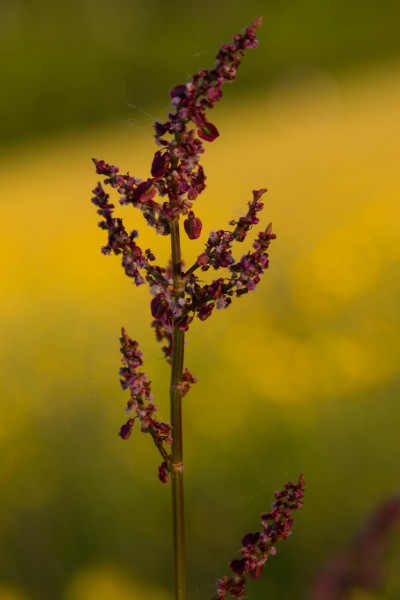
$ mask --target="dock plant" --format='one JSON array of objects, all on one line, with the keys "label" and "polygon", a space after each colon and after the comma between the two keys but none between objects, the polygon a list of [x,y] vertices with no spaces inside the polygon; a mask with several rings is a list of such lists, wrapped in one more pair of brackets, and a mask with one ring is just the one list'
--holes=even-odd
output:
[{"label": "dock plant", "polygon": [[[204,321],[216,317],[215,312],[229,308],[232,302],[255,290],[269,266],[269,246],[276,237],[271,224],[259,228],[260,214],[264,207],[265,188],[251,191],[243,216],[229,222],[226,229],[208,232],[202,251],[193,264],[186,268],[182,256],[181,235],[196,241],[202,234],[202,219],[198,216],[197,201],[206,186],[206,177],[201,161],[206,145],[218,139],[220,130],[209,118],[210,111],[222,97],[224,84],[235,81],[238,68],[246,52],[259,46],[256,33],[262,22],[261,16],[219,49],[214,68],[199,70],[188,83],[176,85],[170,92],[172,108],[165,121],[155,121],[154,136],[157,148],[148,173],[144,178],[121,173],[118,167],[93,158],[96,171],[105,181],[94,188],[92,200],[101,219],[98,226],[107,234],[107,242],[102,248],[103,255],[119,255],[125,273],[136,286],[147,285],[150,292],[151,325],[164,357],[171,369],[169,393],[170,405],[170,422],[160,421],[152,392],[151,381],[143,369],[143,356],[137,341],[123,328],[120,337],[122,364],[119,374],[122,389],[127,391],[126,420],[118,431],[122,440],[127,440],[139,430],[149,436],[160,455],[158,474],[160,482],[171,486],[174,547],[174,600],[187,600],[184,501],[184,472],[182,410],[185,396],[198,380],[184,364],[185,338],[194,319]],[[259,531],[245,534],[241,542],[240,556],[229,563],[230,573],[217,580],[214,600],[224,600],[228,597],[243,598],[248,577],[258,579],[268,558],[275,554],[277,543],[290,535],[293,521],[292,512],[301,507],[304,490],[304,478],[301,474],[296,484],[288,482],[283,490],[275,493],[275,500],[270,511],[262,514]],[[168,265],[159,265],[152,249],[141,249],[138,230],[126,228],[123,220],[115,214],[115,208],[105,187],[119,197],[119,205],[140,210],[147,225],[170,241],[171,259]],[[234,254],[255,226],[259,227],[249,250],[238,257]],[[213,274],[208,283],[203,280],[207,270]]]}]

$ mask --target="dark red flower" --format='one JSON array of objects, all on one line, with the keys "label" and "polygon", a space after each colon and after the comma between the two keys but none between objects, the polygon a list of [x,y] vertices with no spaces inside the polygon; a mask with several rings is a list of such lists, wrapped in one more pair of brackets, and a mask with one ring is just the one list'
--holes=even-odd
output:
[{"label": "dark red flower", "polygon": [[202,127],[198,130],[198,134],[201,139],[211,142],[215,140],[219,135],[218,129],[211,123],[210,122],[206,122],[203,127]]},{"label": "dark red flower", "polygon": [[166,294],[160,293],[152,299],[151,304],[151,312],[152,316],[156,319],[161,319],[165,315],[168,310],[168,304],[164,295]]},{"label": "dark red flower", "polygon": [[227,591],[235,598],[242,598],[246,590],[246,575],[254,579],[259,579],[269,555],[274,555],[276,551],[275,544],[289,536],[293,522],[292,513],[301,507],[304,494],[304,476],[300,475],[297,484],[287,483],[283,491],[275,492],[275,501],[272,506],[273,510],[271,513],[264,513],[261,518],[262,531],[246,534],[242,539],[241,558],[232,560],[229,565],[233,574],[229,577],[225,576],[217,581],[217,594],[213,600],[225,600]]},{"label": "dark red flower", "polygon": [[119,434],[119,435],[122,439],[126,440],[130,437],[134,423],[134,418],[130,418],[121,428]]},{"label": "dark red flower", "polygon": [[168,152],[161,153],[161,151],[157,151],[154,157],[151,169],[151,173],[153,177],[157,179],[162,177],[165,174],[169,167],[169,160],[170,156]]},{"label": "dark red flower", "polygon": [[116,166],[105,163],[105,161],[92,158],[92,160],[94,163],[96,167],[96,172],[97,174],[106,175],[110,177],[117,174],[119,170]]},{"label": "dark red flower", "polygon": [[133,200],[136,202],[144,203],[153,199],[157,192],[156,188],[155,188],[153,179],[149,179],[146,181],[142,182],[138,185],[133,193]]},{"label": "dark red flower", "polygon": [[177,97],[179,98],[185,96],[187,92],[187,85],[185,84],[177,84],[171,91],[170,89],[170,94],[171,98],[175,98]]},{"label": "dark red flower", "polygon": [[245,570],[246,564],[244,559],[235,559],[230,562],[230,567],[234,573],[238,575],[242,575],[243,574]]},{"label": "dark red flower", "polygon": [[167,464],[165,461],[159,466],[159,474],[158,472],[159,480],[163,483],[167,483],[169,480],[169,474]]},{"label": "dark red flower", "polygon": [[188,217],[184,222],[184,227],[189,239],[193,240],[199,238],[201,234],[202,228],[202,223],[200,219],[194,215],[193,211],[189,211]]},{"label": "dark red flower", "polygon": [[198,318],[202,321],[203,321],[210,317],[211,314],[214,308],[214,303],[208,303],[210,304],[206,304],[199,309],[198,314]]}]

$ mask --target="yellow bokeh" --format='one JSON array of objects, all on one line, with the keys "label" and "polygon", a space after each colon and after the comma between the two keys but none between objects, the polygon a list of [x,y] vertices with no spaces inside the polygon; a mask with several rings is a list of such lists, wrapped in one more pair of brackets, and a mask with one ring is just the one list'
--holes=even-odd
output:
[{"label": "yellow bokeh", "polygon": [[160,588],[146,584],[140,583],[125,570],[118,566],[106,564],[92,566],[82,570],[76,575],[68,587],[63,597],[63,600],[142,600],[147,597],[153,600],[170,600],[171,596]]},{"label": "yellow bokeh", "polygon": [[4,584],[5,583],[0,583],[0,600],[30,600],[30,597],[24,592],[18,588]]},{"label": "yellow bokeh", "polygon": [[373,284],[379,273],[379,259],[378,252],[374,245],[374,241],[368,233],[360,232],[353,230],[338,229],[320,243],[313,254],[313,270],[311,274],[323,291],[343,302],[347,301],[364,292]]},{"label": "yellow bokeh", "polygon": [[[396,66],[384,76],[376,73],[355,81],[332,82],[325,79],[297,104],[295,94],[278,107],[280,90],[274,89],[239,105],[216,108],[213,117],[222,137],[206,147],[204,162],[208,184],[195,209],[204,222],[203,238],[192,243],[183,238],[183,255],[188,266],[202,250],[209,230],[222,228],[244,213],[252,189],[267,187],[262,227],[272,221],[278,239],[270,246],[270,269],[257,289],[203,323],[196,319],[187,335],[186,365],[200,380],[185,399],[185,445],[198,470],[184,472],[191,485],[192,505],[199,503],[198,534],[206,536],[211,518],[222,532],[225,522],[214,515],[214,485],[227,512],[238,508],[224,489],[234,477],[247,489],[246,477],[266,479],[269,494],[273,469],[286,480],[306,462],[310,472],[310,507],[319,493],[320,512],[304,511],[315,539],[341,519],[398,485],[398,431],[393,406],[400,364],[399,284],[400,236],[398,168],[400,157],[400,84]],[[157,477],[158,456],[149,439],[142,440],[137,426],[126,445],[118,437],[127,398],[118,385],[120,326],[124,326],[140,344],[161,417],[168,419],[168,368],[150,330],[149,292],[144,286],[138,289],[125,277],[118,257],[104,257],[99,250],[105,242],[90,196],[98,178],[89,157],[103,159],[138,177],[147,178],[153,151],[150,129],[139,134],[125,125],[49,140],[3,159],[0,183],[3,198],[2,323],[2,418],[0,422],[1,486],[0,534],[17,540],[13,551],[19,559],[27,543],[40,539],[54,574],[53,589],[63,588],[62,600],[168,600],[168,594],[155,583],[142,581],[137,573],[97,558],[127,552],[140,541],[153,549],[170,525],[164,514],[168,490],[159,491]],[[154,234],[132,207],[117,207],[128,229],[139,228],[139,245],[152,248],[162,264],[169,260],[169,239]],[[31,600],[5,584],[0,590],[0,600]],[[25,566],[28,580],[36,577],[29,547]],[[246,242],[235,250],[237,258],[252,246]],[[351,600],[372,598],[355,590]],[[288,454],[275,461],[275,454],[288,448]],[[147,510],[152,515],[151,524],[141,518]],[[339,504],[334,509],[325,487]],[[325,517],[328,504],[333,524]],[[159,566],[165,578],[168,564]],[[369,416],[363,405],[374,407]],[[132,536],[126,545],[126,528]],[[222,538],[209,544],[226,544]]]}]

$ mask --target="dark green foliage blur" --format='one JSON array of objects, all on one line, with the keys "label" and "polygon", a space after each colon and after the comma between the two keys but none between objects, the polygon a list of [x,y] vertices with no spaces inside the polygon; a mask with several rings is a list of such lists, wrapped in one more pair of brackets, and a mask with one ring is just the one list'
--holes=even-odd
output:
[{"label": "dark green foliage blur", "polygon": [[339,71],[373,61],[380,61],[400,54],[400,3],[396,0],[386,0],[380,3],[369,0],[272,0],[268,3],[260,0],[249,0],[245,3],[204,0],[200,2],[149,0],[142,2],[135,0],[58,0],[3,0],[0,4],[0,68],[2,92],[0,96],[1,125],[0,144],[4,145],[27,138],[67,129],[76,129],[93,124],[133,118],[138,121],[138,109],[146,111],[169,104],[167,92],[175,83],[184,82],[194,70],[212,65],[218,46],[261,14],[266,18],[260,34],[261,47],[252,57],[252,66],[241,73],[241,91],[268,85],[275,74],[292,66],[311,65],[318,68]]}]

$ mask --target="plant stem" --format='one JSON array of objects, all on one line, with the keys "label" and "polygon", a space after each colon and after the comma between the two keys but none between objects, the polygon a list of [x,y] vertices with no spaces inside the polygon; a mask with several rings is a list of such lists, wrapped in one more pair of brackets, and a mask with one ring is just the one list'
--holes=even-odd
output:
[{"label": "plant stem", "polygon": [[[182,381],[184,354],[184,332],[174,326],[173,338],[170,395],[170,405],[173,442],[171,451],[173,468],[171,476],[173,523],[175,600],[186,600],[186,563],[185,540],[184,507],[183,466],[182,414],[182,391],[179,385]],[[182,290],[182,266],[179,231],[179,223],[174,221],[171,225],[171,240],[174,295],[178,297]]]}]

